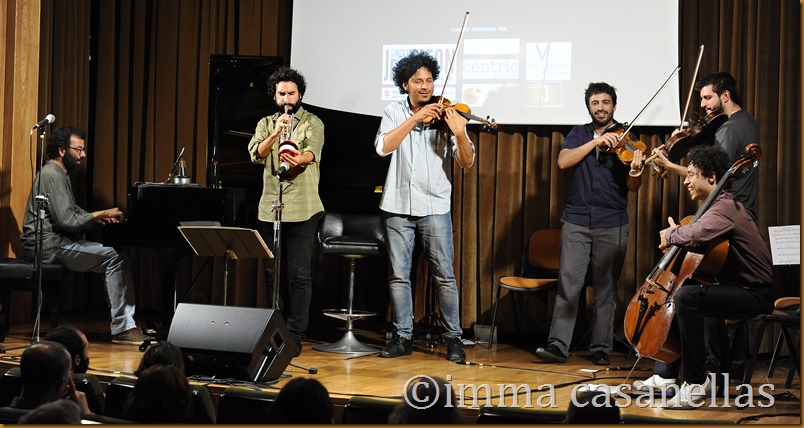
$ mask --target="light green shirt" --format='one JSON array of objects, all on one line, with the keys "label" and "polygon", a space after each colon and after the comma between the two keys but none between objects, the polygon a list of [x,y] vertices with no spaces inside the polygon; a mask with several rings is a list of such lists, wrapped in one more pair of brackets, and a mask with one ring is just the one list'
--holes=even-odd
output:
[{"label": "light green shirt", "polygon": [[[284,183],[282,220],[292,222],[306,221],[316,214],[322,212],[324,208],[318,193],[320,174],[319,166],[324,140],[324,124],[318,117],[300,107],[295,116],[291,141],[297,144],[301,153],[312,152],[315,157],[313,162],[306,166],[298,166],[290,170]],[[265,158],[260,158],[257,153],[258,145],[272,133],[276,122],[281,113],[277,112],[273,115],[262,119],[258,122],[255,133],[248,145],[251,162],[264,165],[263,180],[263,189],[258,208],[258,219],[267,222],[275,221],[275,215],[272,211],[272,203],[277,202],[279,198],[279,181],[275,174],[279,168],[278,150],[279,140],[272,148],[270,155]]]}]

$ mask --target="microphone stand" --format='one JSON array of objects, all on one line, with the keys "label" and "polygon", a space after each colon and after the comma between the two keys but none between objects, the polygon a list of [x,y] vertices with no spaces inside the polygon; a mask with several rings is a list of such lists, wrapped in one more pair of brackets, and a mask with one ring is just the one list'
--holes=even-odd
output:
[{"label": "microphone stand", "polygon": [[[282,212],[284,208],[283,198],[284,186],[285,181],[281,174],[276,174],[279,181],[279,196],[277,202],[272,203],[272,209],[275,215],[273,241],[274,247],[274,256],[272,309],[276,310],[281,312],[280,305],[280,274],[282,258],[281,235]],[[310,374],[317,374],[317,368],[303,366],[291,361],[289,365],[306,371]]]},{"label": "microphone stand", "polygon": [[[41,191],[41,174],[44,158],[45,136],[44,126],[42,126],[39,133],[40,143],[40,150],[37,159],[40,176],[35,178],[36,184],[35,209],[35,237],[34,262],[33,273],[36,285],[36,313],[31,340],[31,344],[36,343],[40,341],[40,335],[41,313],[43,303],[42,288],[43,241],[43,223],[45,216],[45,207],[49,201],[47,195],[43,195]],[[0,354],[12,350],[27,348],[28,345],[22,345],[11,347],[0,347]],[[30,134],[32,136],[33,128]]]}]

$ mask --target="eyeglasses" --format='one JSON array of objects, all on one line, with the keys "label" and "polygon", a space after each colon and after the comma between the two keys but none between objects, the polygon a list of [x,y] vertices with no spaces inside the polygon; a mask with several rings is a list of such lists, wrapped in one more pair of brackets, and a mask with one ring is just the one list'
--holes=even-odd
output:
[{"label": "eyeglasses", "polygon": [[72,147],[72,146],[68,148],[70,148],[76,150],[79,154],[79,156],[84,153],[86,151],[84,147]]}]

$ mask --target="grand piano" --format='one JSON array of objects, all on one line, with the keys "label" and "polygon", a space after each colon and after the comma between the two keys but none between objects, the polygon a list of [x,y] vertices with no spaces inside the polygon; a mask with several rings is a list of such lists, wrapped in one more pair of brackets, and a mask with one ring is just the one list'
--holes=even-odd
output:
[{"label": "grand piano", "polygon": [[[162,308],[173,308],[176,300],[174,287],[164,285],[177,283],[176,264],[180,258],[192,253],[176,227],[186,222],[203,222],[256,229],[256,213],[262,186],[262,169],[250,163],[246,148],[259,119],[275,112],[276,108],[266,91],[267,77],[278,67],[284,64],[284,58],[212,55],[210,59],[210,98],[207,188],[197,184],[183,185],[155,183],[137,183],[129,189],[126,222],[104,226],[101,240],[104,245],[122,248],[135,248],[156,252],[165,265]],[[325,124],[325,146],[322,154],[320,194],[326,210],[353,213],[378,213],[381,193],[376,190],[383,185],[389,159],[375,155],[372,143],[379,125],[379,117],[358,115],[331,110],[305,104],[305,108],[319,116]],[[172,310],[163,310],[163,328],[169,326]],[[315,82],[308,82],[308,91],[315,90]]]}]

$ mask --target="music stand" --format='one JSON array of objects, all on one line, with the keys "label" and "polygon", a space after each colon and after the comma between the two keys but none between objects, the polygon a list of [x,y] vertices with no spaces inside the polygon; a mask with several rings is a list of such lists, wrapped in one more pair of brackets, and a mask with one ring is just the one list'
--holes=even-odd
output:
[{"label": "music stand", "polygon": [[251,229],[235,227],[209,226],[178,226],[179,230],[197,256],[225,257],[224,284],[224,306],[227,306],[228,284],[228,267],[230,259],[237,260],[241,258],[273,258],[273,255],[257,231]]}]

